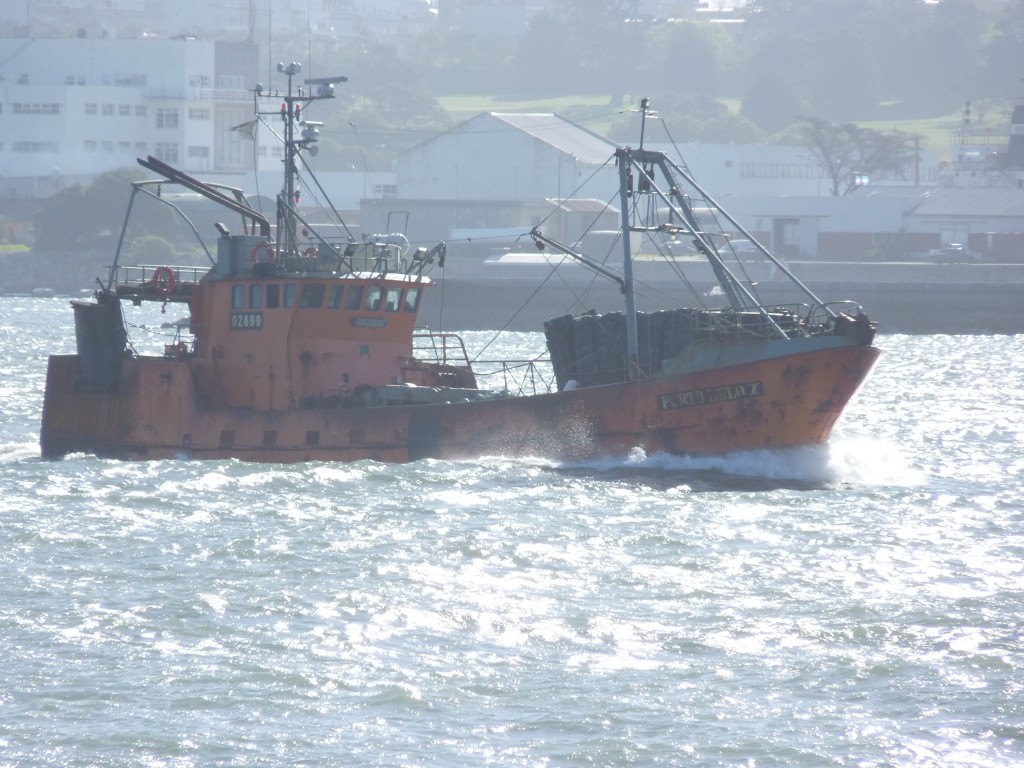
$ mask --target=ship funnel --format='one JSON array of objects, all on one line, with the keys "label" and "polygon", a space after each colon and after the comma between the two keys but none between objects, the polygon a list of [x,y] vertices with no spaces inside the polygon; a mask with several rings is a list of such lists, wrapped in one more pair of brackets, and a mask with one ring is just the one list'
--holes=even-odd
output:
[{"label": "ship funnel", "polygon": [[1018,105],[1014,109],[1011,121],[1011,127],[1008,147],[1003,166],[1010,169],[1024,169],[1024,105]]}]

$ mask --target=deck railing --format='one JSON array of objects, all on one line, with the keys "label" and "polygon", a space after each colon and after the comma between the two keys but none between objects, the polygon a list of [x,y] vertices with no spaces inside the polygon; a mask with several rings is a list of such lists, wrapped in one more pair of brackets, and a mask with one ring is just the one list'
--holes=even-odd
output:
[{"label": "deck railing", "polygon": [[209,270],[208,266],[135,265],[128,266],[117,265],[108,268],[110,282],[117,295],[130,298],[157,301],[180,302],[189,300],[196,285]]}]

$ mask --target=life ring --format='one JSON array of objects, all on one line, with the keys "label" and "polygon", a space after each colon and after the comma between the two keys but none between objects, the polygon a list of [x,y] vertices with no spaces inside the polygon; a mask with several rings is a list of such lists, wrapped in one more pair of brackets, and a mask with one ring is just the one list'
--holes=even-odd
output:
[{"label": "life ring", "polygon": [[307,259],[314,258],[318,258],[318,249],[314,247],[310,246],[304,251],[304,255]]},{"label": "life ring", "polygon": [[157,294],[161,296],[166,296],[174,292],[177,283],[177,279],[173,270],[167,266],[160,266],[155,269],[153,274],[152,283]]},{"label": "life ring", "polygon": [[[250,255],[250,260],[253,264],[258,263],[274,264],[276,257],[275,251],[270,242],[262,242],[255,245],[252,249]],[[261,259],[261,253],[265,253],[265,257]]]}]

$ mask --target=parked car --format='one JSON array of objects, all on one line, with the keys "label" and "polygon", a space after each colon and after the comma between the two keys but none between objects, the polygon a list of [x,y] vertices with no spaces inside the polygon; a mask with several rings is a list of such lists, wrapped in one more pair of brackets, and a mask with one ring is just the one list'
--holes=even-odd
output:
[{"label": "parked car", "polygon": [[941,248],[933,249],[929,252],[929,257],[931,261],[941,264],[962,263],[972,263],[977,261],[976,255],[967,249],[963,244],[955,243],[948,243]]}]

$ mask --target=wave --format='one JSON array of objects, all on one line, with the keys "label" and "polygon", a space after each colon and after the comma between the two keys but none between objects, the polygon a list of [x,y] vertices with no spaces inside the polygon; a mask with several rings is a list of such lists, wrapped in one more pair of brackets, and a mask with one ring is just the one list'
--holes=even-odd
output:
[{"label": "wave", "polygon": [[553,471],[571,474],[586,474],[609,480],[643,480],[660,485],[678,485],[681,481],[699,490],[759,490],[783,487],[816,488],[850,485],[874,487],[915,487],[924,484],[925,474],[913,468],[898,446],[879,439],[855,437],[834,438],[828,445],[732,452],[727,454],[704,456],[657,453],[649,455],[639,448],[624,456],[609,456],[574,462],[558,462],[535,457],[521,460],[499,459],[507,463],[545,467]]}]

